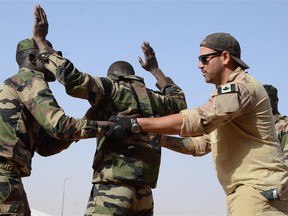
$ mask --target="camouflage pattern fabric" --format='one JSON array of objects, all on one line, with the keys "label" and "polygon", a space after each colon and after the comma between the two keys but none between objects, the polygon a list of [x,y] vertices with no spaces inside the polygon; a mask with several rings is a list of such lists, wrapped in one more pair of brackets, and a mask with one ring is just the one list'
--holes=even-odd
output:
[{"label": "camouflage pattern fabric", "polygon": [[274,116],[276,131],[277,135],[280,142],[282,151],[284,152],[285,160],[285,161],[288,166],[288,117],[286,116],[282,116],[281,114],[278,114],[274,115]]},{"label": "camouflage pattern fabric", "polygon": [[[30,216],[30,210],[27,198],[23,186],[21,179],[18,175],[13,172],[0,168],[0,207],[0,215],[23,216]],[[4,164],[0,164],[0,167],[2,165]]]},{"label": "camouflage pattern fabric", "polygon": [[[40,149],[36,147],[40,137],[38,134],[42,128],[56,138],[73,141],[84,138],[89,138],[99,136],[104,134],[108,128],[106,123],[99,125],[95,121],[91,121],[76,119],[66,116],[63,110],[59,107],[48,86],[47,82],[45,82],[43,73],[23,68],[15,75],[5,80],[0,87],[0,158],[16,162],[17,166],[21,173],[21,176],[29,176],[31,168],[31,158],[33,157],[34,151]],[[57,152],[61,151],[61,145],[57,145]],[[64,142],[63,149],[67,148],[67,141]]]},{"label": "camouflage pattern fabric", "polygon": [[[79,72],[70,61],[56,54],[48,56],[49,61],[46,60],[45,66],[52,72],[56,74],[57,80],[64,85],[67,93],[72,96],[88,100],[95,111],[93,119],[104,120],[109,119],[111,115],[115,115],[119,112],[131,108],[130,114],[140,114],[145,117],[162,116],[177,113],[181,110],[186,108],[186,103],[183,91],[168,77],[157,83],[157,87],[161,90],[156,92],[146,88],[143,78],[133,75],[122,77],[108,76],[110,77],[93,77],[86,73]],[[104,136],[97,139],[97,149],[94,156],[93,167],[94,171],[92,183],[100,187],[108,184],[117,185],[126,185],[143,188],[155,188],[157,184],[161,155],[161,147],[159,144],[159,137],[154,134],[141,133],[133,135],[121,143],[112,142]],[[89,212],[100,213],[98,205],[106,207],[105,205],[94,203],[98,201],[98,194],[93,192],[94,188],[88,206]],[[107,203],[112,203],[116,206],[122,206],[118,199],[112,199],[107,197]],[[143,209],[143,204],[140,199],[135,205],[140,205]],[[133,196],[134,192],[131,191],[132,194],[121,194],[127,197]],[[154,202],[151,195],[149,202]],[[102,208],[101,213],[106,212]],[[107,211],[111,211],[110,206]],[[147,208],[145,203],[144,207]]]},{"label": "camouflage pattern fabric", "polygon": [[[92,189],[91,194],[89,198],[85,216],[105,215],[110,216],[121,216],[125,215],[128,216],[153,216],[153,203],[152,192],[150,187],[137,187],[126,185],[104,184],[95,184]],[[97,214],[94,213],[97,212]]]},{"label": "camouflage pattern fabric", "polygon": [[0,215],[30,215],[30,211],[26,195],[22,184],[21,177],[28,176],[31,174],[31,162],[35,151],[44,156],[49,156],[60,152],[69,147],[72,142],[76,140],[104,135],[108,128],[108,122],[99,122],[76,119],[66,116],[64,112],[57,103],[47,83],[44,79],[43,73],[22,68],[17,74],[5,80],[0,87],[0,179],[0,197],[1,201],[0,210]]}]

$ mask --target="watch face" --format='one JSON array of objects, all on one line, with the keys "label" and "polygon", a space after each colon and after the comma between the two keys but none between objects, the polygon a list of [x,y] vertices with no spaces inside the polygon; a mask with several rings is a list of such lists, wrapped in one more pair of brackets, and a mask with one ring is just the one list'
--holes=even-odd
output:
[{"label": "watch face", "polygon": [[131,127],[131,131],[134,133],[139,133],[140,132],[140,128],[139,124],[135,123],[133,123]]}]

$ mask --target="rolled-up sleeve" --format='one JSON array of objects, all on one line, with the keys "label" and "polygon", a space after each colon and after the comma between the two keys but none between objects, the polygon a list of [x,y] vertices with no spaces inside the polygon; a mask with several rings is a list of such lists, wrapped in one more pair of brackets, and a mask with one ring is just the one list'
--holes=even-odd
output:
[{"label": "rolled-up sleeve", "polygon": [[184,110],[180,113],[183,117],[183,123],[181,129],[180,136],[184,137],[189,136],[199,136],[205,134],[209,134],[218,127],[223,125],[232,120],[243,113],[245,109],[250,108],[252,99],[246,86],[245,85],[235,86],[233,91],[223,93],[214,91],[208,101],[208,102],[194,109],[190,109]]},{"label": "rolled-up sleeve", "polygon": [[203,134],[203,128],[200,115],[198,114],[197,110],[193,109],[188,109],[180,112],[183,118],[183,123],[181,129],[181,131],[179,135],[183,137],[192,136],[198,136]]}]

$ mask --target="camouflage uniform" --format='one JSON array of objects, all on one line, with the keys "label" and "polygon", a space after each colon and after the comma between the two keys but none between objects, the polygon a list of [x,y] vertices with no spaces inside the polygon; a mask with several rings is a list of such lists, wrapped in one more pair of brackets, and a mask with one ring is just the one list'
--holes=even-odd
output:
[{"label": "camouflage uniform", "polygon": [[284,152],[286,164],[288,165],[288,118],[287,116],[283,116],[279,113],[278,108],[278,101],[279,103],[278,94],[278,89],[271,85],[265,84],[263,85],[268,95],[269,96],[273,114],[274,114],[274,119],[276,130],[277,135],[280,142],[282,151]]},{"label": "camouflage uniform", "polygon": [[274,118],[276,130],[277,135],[280,142],[282,151],[284,152],[286,164],[288,165],[288,117],[286,116],[282,116],[281,114],[278,114],[274,115]]},{"label": "camouflage uniform", "polygon": [[[218,178],[227,196],[228,214],[230,215],[234,210],[241,211],[249,210],[247,200],[241,198],[249,196],[250,206],[252,201],[258,201],[257,205],[249,209],[254,209],[258,212],[277,212],[280,216],[280,212],[288,214],[288,168],[284,161],[283,154],[279,145],[279,141],[276,136],[275,127],[271,127],[271,122],[273,122],[273,117],[269,99],[262,85],[244,71],[239,66],[229,77],[228,82],[224,85],[220,86],[213,92],[207,103],[195,109],[180,111],[183,118],[183,123],[180,136],[199,136],[202,134],[210,134],[211,146],[212,153]],[[280,200],[278,200],[268,202],[259,192],[276,189]],[[248,208],[236,208],[242,205],[243,203]]]},{"label": "camouflage uniform", "polygon": [[[75,140],[103,135],[107,129],[107,123],[98,125],[96,121],[91,121],[76,119],[66,116],[63,110],[57,103],[45,80],[42,72],[32,71],[26,68],[21,68],[17,74],[5,80],[0,87],[0,152],[0,215],[30,215],[30,211],[26,195],[20,178],[31,175],[31,161],[35,151],[44,156],[53,155],[65,149]],[[25,46],[32,41],[28,39],[18,45],[17,53],[19,51],[19,45]],[[60,139],[68,140],[62,142]]]},{"label": "camouflage uniform", "polygon": [[[153,215],[153,200],[151,188],[155,188],[157,182],[160,164],[161,150],[159,143],[159,135],[145,133],[145,134],[134,134],[122,143],[113,142],[105,137],[98,138],[97,149],[94,157],[93,170],[94,168],[93,181],[93,186],[87,207],[86,215]],[[146,89],[143,78],[134,75],[115,77],[117,76],[99,77],[93,77],[88,74],[79,72],[69,60],[65,59],[58,55],[49,55],[49,60],[46,66],[51,71],[57,74],[58,81],[65,85],[66,91],[69,95],[88,100],[92,106],[96,110],[94,118],[101,120],[105,120],[121,111],[131,108],[131,114],[138,113],[146,117],[162,116],[178,112],[186,107],[184,94],[180,88],[168,77],[157,84],[157,86],[162,92],[156,92]]]}]

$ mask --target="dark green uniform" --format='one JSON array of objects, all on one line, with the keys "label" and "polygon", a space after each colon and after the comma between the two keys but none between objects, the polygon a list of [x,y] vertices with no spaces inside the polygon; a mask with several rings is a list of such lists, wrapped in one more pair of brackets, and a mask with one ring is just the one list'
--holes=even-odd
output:
[{"label": "dark green uniform", "polygon": [[[120,143],[102,137],[97,140],[98,144],[94,159],[93,167],[94,171],[93,180],[93,186],[87,208],[86,215],[153,215],[153,201],[151,188],[155,188],[159,172],[161,152],[158,135],[152,134],[142,133],[133,135],[126,140]],[[64,85],[68,94],[72,96],[88,100],[93,108],[95,108],[94,117],[99,120],[107,120],[111,115],[115,115],[119,112],[131,107],[131,114],[139,114],[145,117],[150,117],[161,116],[176,113],[187,107],[183,91],[168,77],[156,84],[161,92],[155,92],[146,88],[143,78],[134,75],[115,77],[111,76],[107,77],[93,77],[88,74],[79,72],[70,61],[57,55],[51,55],[46,67],[56,74],[57,79]]]}]

